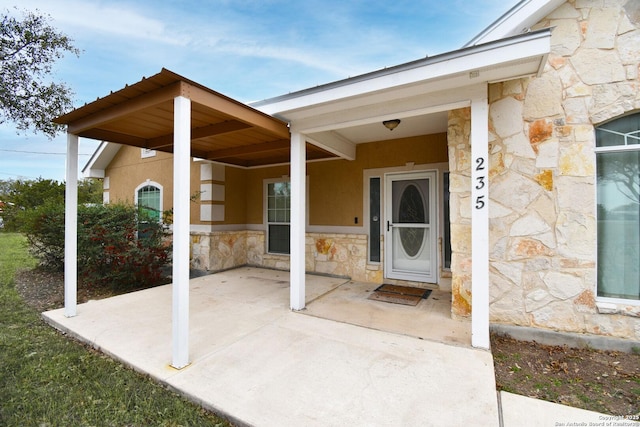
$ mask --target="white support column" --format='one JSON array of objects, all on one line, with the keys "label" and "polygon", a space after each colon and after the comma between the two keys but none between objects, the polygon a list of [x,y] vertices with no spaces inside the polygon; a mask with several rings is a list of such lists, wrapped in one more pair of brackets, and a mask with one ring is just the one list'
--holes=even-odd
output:
[{"label": "white support column", "polygon": [[490,345],[489,334],[489,190],[488,125],[488,101],[485,88],[483,97],[471,99],[471,152],[473,161],[471,174],[472,214],[471,222],[472,228],[472,346],[478,348],[489,349]]},{"label": "white support column", "polygon": [[78,189],[78,155],[79,139],[77,135],[67,134],[66,178],[65,189],[65,247],[64,270],[64,313],[66,317],[72,317],[77,315],[77,237]]},{"label": "white support column", "polygon": [[174,154],[173,223],[173,282],[172,286],[173,294],[172,302],[173,324],[173,351],[172,366],[177,369],[183,368],[189,364],[189,252],[190,230],[190,174],[191,116],[191,100],[182,96],[174,98]]},{"label": "white support column", "polygon": [[306,142],[303,135],[296,132],[291,132],[291,177],[290,242],[290,306],[292,310],[301,310],[305,308],[305,258],[306,192]]}]

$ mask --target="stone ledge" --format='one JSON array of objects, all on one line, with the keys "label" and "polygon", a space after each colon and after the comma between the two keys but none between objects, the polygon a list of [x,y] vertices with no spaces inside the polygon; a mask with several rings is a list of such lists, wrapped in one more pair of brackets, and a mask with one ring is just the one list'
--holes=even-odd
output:
[{"label": "stone ledge", "polygon": [[546,345],[559,346],[565,345],[576,348],[590,348],[600,350],[607,350],[620,351],[631,353],[638,351],[640,348],[640,342],[632,340],[599,335],[562,332],[522,326],[518,326],[502,324],[491,324],[490,327],[491,332],[501,335],[505,335],[517,340],[531,342],[535,342]]},{"label": "stone ledge", "polygon": [[634,317],[640,317],[640,306],[637,306],[621,304],[612,303],[608,302],[596,301],[596,306],[599,314],[616,314]]},{"label": "stone ledge", "polygon": [[289,254],[282,254],[268,253],[264,253],[263,256],[264,259],[275,260],[287,261],[291,259]]}]

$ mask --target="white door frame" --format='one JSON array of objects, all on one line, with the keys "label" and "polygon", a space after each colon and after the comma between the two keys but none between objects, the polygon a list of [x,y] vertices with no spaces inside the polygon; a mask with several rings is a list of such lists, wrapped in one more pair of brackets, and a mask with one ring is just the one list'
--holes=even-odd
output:
[{"label": "white door frame", "polygon": [[[384,277],[389,279],[408,280],[432,283],[437,283],[439,267],[438,266],[439,258],[437,250],[437,245],[439,233],[438,194],[438,170],[421,170],[419,171],[412,171],[392,173],[386,173],[384,176],[384,204],[385,220],[383,224],[384,240]],[[393,229],[393,217],[392,213],[393,201],[392,182],[400,180],[414,180],[417,179],[429,179],[429,196],[428,205],[429,227],[430,231],[428,240],[425,244],[429,244],[430,260],[429,272],[421,273],[394,270],[393,265],[393,241],[392,237]]]}]

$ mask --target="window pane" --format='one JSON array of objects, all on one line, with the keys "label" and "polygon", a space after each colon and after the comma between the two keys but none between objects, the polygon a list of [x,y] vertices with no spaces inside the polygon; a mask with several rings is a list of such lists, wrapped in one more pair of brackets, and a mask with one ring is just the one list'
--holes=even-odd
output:
[{"label": "window pane", "polygon": [[640,152],[627,152],[625,153],[598,153],[597,160],[598,180],[597,185],[598,217],[598,296],[640,300],[640,186]]},{"label": "window pane", "polygon": [[369,241],[369,257],[372,262],[380,262],[380,216],[380,177],[375,177],[370,179],[370,196],[369,194],[370,202],[370,215],[369,222],[370,220]]},{"label": "window pane", "polygon": [[452,255],[450,233],[450,203],[449,180],[449,172],[445,172],[443,179],[444,209],[444,219],[443,242],[443,258],[444,268],[449,269],[451,268],[451,261]]},{"label": "window pane", "polygon": [[597,147],[624,146],[627,145],[635,145],[640,144],[640,114],[634,114],[617,119],[599,126],[596,130]]},{"label": "window pane", "polygon": [[142,209],[152,218],[156,220],[160,220],[160,196],[161,194],[160,189],[154,186],[149,185],[145,186],[138,190],[138,206]]},{"label": "window pane", "polygon": [[280,225],[270,224],[269,227],[269,233],[268,231],[269,239],[269,252],[285,254],[289,254],[290,250],[290,225]]},{"label": "window pane", "polygon": [[267,184],[267,246],[267,251],[271,253],[276,253],[289,254],[289,235],[290,209],[290,182],[276,182]]}]

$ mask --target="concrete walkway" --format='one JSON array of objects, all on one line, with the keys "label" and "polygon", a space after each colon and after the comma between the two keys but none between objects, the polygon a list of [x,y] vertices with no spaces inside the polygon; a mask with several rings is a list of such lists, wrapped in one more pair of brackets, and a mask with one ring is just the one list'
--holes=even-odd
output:
[{"label": "concrete walkway", "polygon": [[[62,309],[47,312],[42,315],[53,326],[99,349],[139,371],[146,373],[205,407],[229,418],[239,425],[274,426],[438,426],[448,425],[499,426],[503,417],[505,426],[553,425],[557,422],[598,420],[601,415],[551,404],[508,394],[496,395],[491,353],[457,345],[450,345],[291,312],[288,308],[288,273],[254,268],[243,268],[194,279],[190,283],[190,366],[178,371],[169,366],[171,359],[171,286],[164,286],[80,305],[77,317],[65,318]],[[343,284],[344,280],[317,276],[307,276],[307,299],[311,301]]]}]

